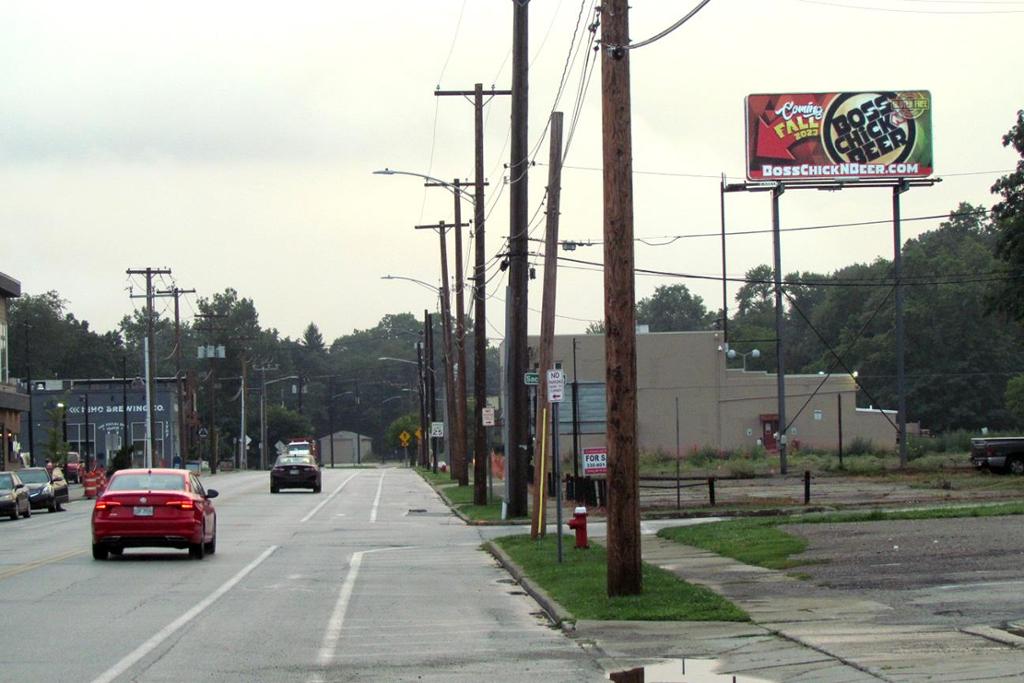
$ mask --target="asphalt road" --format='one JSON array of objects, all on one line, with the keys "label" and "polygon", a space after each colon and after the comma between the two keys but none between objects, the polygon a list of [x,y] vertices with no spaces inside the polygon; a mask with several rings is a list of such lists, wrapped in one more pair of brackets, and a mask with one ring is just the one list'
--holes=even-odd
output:
[{"label": "asphalt road", "polygon": [[123,558],[100,562],[91,559],[89,525],[92,503],[75,497],[63,513],[36,512],[30,520],[0,521],[0,649],[3,680],[278,681],[382,680],[511,681],[536,676],[549,681],[605,680],[604,671],[590,653],[548,626],[535,604],[480,547],[480,534],[453,517],[427,485],[408,469],[325,470],[323,493],[289,492],[271,496],[266,472],[241,472],[204,476],[206,486],[218,490],[218,553],[201,561],[190,560],[185,551],[127,550]]}]

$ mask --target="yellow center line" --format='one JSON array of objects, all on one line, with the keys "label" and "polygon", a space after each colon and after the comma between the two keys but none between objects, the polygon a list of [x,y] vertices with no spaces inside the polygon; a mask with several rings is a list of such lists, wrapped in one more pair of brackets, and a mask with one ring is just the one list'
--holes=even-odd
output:
[{"label": "yellow center line", "polygon": [[0,581],[48,564],[58,562],[73,557],[84,554],[87,550],[73,550],[47,558],[32,562],[15,566],[4,571],[0,571]]}]

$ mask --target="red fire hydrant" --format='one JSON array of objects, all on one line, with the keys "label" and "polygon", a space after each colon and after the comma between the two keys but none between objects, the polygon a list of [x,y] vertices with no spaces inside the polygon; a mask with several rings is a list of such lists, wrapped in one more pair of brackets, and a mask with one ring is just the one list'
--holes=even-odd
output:
[{"label": "red fire hydrant", "polygon": [[574,509],[573,518],[567,522],[569,528],[575,530],[575,547],[578,549],[589,549],[587,530],[587,509],[583,506],[579,506]]}]

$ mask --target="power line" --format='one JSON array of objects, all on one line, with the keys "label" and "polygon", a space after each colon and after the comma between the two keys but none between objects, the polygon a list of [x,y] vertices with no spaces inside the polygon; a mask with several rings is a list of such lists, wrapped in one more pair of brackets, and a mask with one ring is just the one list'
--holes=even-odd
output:
[{"label": "power line", "polygon": [[647,39],[629,45],[617,46],[607,46],[610,50],[621,49],[636,49],[651,44],[675,31],[694,16],[710,2],[710,0],[702,0],[696,7],[679,20],[664,30]]},{"label": "power line", "polygon": [[[667,246],[681,239],[721,237],[721,231],[712,232],[692,233],[677,235],[651,236],[634,238],[634,241],[653,247]],[[794,232],[877,225],[888,225],[892,224],[892,218],[876,220],[780,228],[780,232]],[[969,211],[901,218],[903,222],[943,219],[950,219],[991,214],[991,209],[981,208]],[[773,233],[773,229],[769,228],[759,229],[735,230],[726,232],[726,237]],[[593,246],[603,244],[603,240],[560,240],[562,246],[569,245],[574,247],[583,246]],[[656,244],[650,240],[666,240]]]},{"label": "power line", "polygon": [[796,0],[807,4],[811,4],[866,11],[928,15],[977,15],[1010,14],[1024,13],[1024,10],[941,10],[903,9],[888,7],[863,6],[823,0]]}]

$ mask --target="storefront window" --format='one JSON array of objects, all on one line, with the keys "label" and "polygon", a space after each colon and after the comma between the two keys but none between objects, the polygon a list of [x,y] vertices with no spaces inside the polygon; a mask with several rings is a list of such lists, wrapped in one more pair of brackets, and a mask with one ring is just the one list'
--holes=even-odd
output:
[{"label": "storefront window", "polygon": [[8,349],[8,326],[6,322],[0,322],[0,382],[5,383],[9,382]]}]

